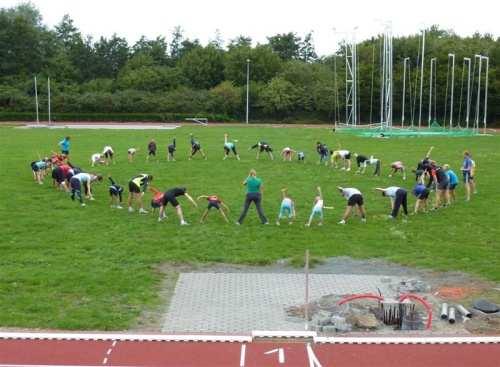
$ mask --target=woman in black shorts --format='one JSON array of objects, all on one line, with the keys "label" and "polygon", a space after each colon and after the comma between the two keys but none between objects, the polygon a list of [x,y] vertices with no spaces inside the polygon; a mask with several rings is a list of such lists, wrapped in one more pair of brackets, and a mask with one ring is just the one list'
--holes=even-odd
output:
[{"label": "woman in black shorts", "polygon": [[185,196],[196,208],[197,204],[191,196],[187,193],[187,189],[184,187],[176,187],[166,191],[163,196],[159,212],[159,216],[158,221],[160,221],[166,217],[165,212],[165,208],[169,202],[176,210],[178,216],[180,220],[180,225],[186,225],[190,224],[184,220],[182,209],[179,202],[178,203],[177,197],[181,196]]},{"label": "woman in black shorts", "polygon": [[131,179],[128,184],[129,191],[128,204],[128,211],[133,212],[134,210],[132,206],[132,201],[136,201],[139,205],[140,209],[139,208],[139,213],[143,214],[148,213],[143,206],[142,197],[147,189],[148,185],[153,179],[153,175],[143,174],[139,174]]},{"label": "woman in black shorts", "polygon": [[195,138],[191,132],[190,136],[191,152],[189,158],[190,161],[194,156],[196,153],[200,152],[200,153],[204,159],[208,159],[207,158],[203,150],[199,141],[195,139]]}]

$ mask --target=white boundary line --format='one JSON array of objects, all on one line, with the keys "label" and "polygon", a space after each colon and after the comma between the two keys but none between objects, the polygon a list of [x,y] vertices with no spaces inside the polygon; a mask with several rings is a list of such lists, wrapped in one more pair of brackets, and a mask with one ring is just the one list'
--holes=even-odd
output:
[{"label": "white boundary line", "polygon": [[107,341],[111,340],[126,341],[150,341],[197,342],[237,342],[237,343],[252,342],[252,336],[211,335],[181,334],[176,335],[160,334],[128,334],[106,333],[41,333],[19,332],[0,332],[0,339],[12,339],[35,340],[74,340],[97,341]]},{"label": "white boundary line", "polygon": [[314,337],[314,342],[320,344],[324,343],[331,344],[500,344],[500,336],[490,337],[476,337],[472,336],[470,337]]},{"label": "white boundary line", "polygon": [[317,333],[313,331],[268,331],[256,330],[252,332],[252,337],[269,338],[275,337],[294,338],[307,338],[316,337]]}]

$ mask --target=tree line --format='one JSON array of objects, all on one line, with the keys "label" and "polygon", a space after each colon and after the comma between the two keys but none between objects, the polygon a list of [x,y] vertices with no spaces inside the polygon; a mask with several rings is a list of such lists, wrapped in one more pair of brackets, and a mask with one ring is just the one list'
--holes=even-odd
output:
[{"label": "tree line", "polygon": [[[253,45],[251,38],[242,35],[225,44],[218,32],[207,45],[202,45],[199,40],[186,38],[181,27],[176,27],[168,37],[160,36],[154,39],[143,37],[134,44],[116,34],[108,38],[102,37],[96,40],[82,34],[67,14],[52,30],[45,25],[38,9],[29,3],[0,9],[0,116],[34,119],[34,89],[33,76],[37,75],[41,112],[46,113],[47,93],[47,77],[51,77],[52,113],[61,116],[121,119],[148,117],[152,119],[167,119],[190,115],[206,115],[219,120],[241,120],[245,117],[247,60],[250,64],[250,116],[253,121],[310,121],[329,122],[345,120],[345,46],[341,43],[331,55],[320,57],[316,54],[312,31],[302,37],[292,32],[270,36],[265,43]],[[488,35],[475,34],[469,37],[461,37],[452,32],[433,26],[427,33],[426,60],[437,57],[436,106],[436,120],[441,123],[450,109],[445,97],[451,94],[447,53],[456,53],[454,97],[454,120],[464,120],[466,78],[462,78],[462,59],[481,53],[490,57],[488,120],[500,121],[500,83],[496,78],[496,61],[500,56],[500,40]],[[381,59],[381,36],[358,43],[358,88],[360,122],[377,122],[380,111]],[[403,58],[410,57],[410,70],[406,80],[405,121],[410,121],[417,91],[417,61],[420,56],[420,35],[394,38],[394,121],[401,121]],[[426,61],[424,75],[423,120],[427,120],[429,85],[429,67]]]}]

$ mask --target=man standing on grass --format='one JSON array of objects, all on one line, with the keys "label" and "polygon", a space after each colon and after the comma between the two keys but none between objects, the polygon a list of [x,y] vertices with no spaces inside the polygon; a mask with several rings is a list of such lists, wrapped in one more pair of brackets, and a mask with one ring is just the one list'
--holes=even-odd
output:
[{"label": "man standing on grass", "polygon": [[61,140],[58,144],[61,150],[61,153],[65,155],[65,156],[69,156],[70,146],[70,136],[66,136],[63,140]]},{"label": "man standing on grass", "polygon": [[242,224],[244,219],[246,216],[251,203],[254,202],[260,219],[263,224],[269,224],[267,219],[264,213],[261,205],[262,199],[262,180],[256,176],[256,171],[253,169],[251,169],[247,178],[243,181],[243,185],[245,185],[247,190],[246,197],[243,210],[236,224],[238,225]]},{"label": "man standing on grass", "polygon": [[385,188],[376,188],[376,190],[381,192],[382,196],[389,197],[391,202],[391,214],[389,215],[389,219],[396,219],[400,208],[402,205],[405,221],[408,215],[407,200],[407,191],[400,187],[392,186]]},{"label": "man standing on grass", "polygon": [[472,177],[473,163],[470,153],[467,151],[464,152],[464,157],[462,167],[461,169],[463,174],[463,178],[465,186],[466,192],[466,201],[470,201],[471,194],[473,183],[473,175]]}]

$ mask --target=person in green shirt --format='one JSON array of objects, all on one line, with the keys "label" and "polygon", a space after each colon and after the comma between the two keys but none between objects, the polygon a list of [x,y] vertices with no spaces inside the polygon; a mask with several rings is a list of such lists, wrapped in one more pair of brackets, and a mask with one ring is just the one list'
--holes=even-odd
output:
[{"label": "person in green shirt", "polygon": [[249,209],[251,203],[254,202],[260,219],[263,224],[268,224],[268,220],[264,214],[261,204],[262,200],[262,180],[258,178],[254,169],[251,169],[248,177],[243,181],[243,185],[245,185],[247,191],[244,206],[241,214],[236,224],[241,225],[243,221],[246,216]]}]

